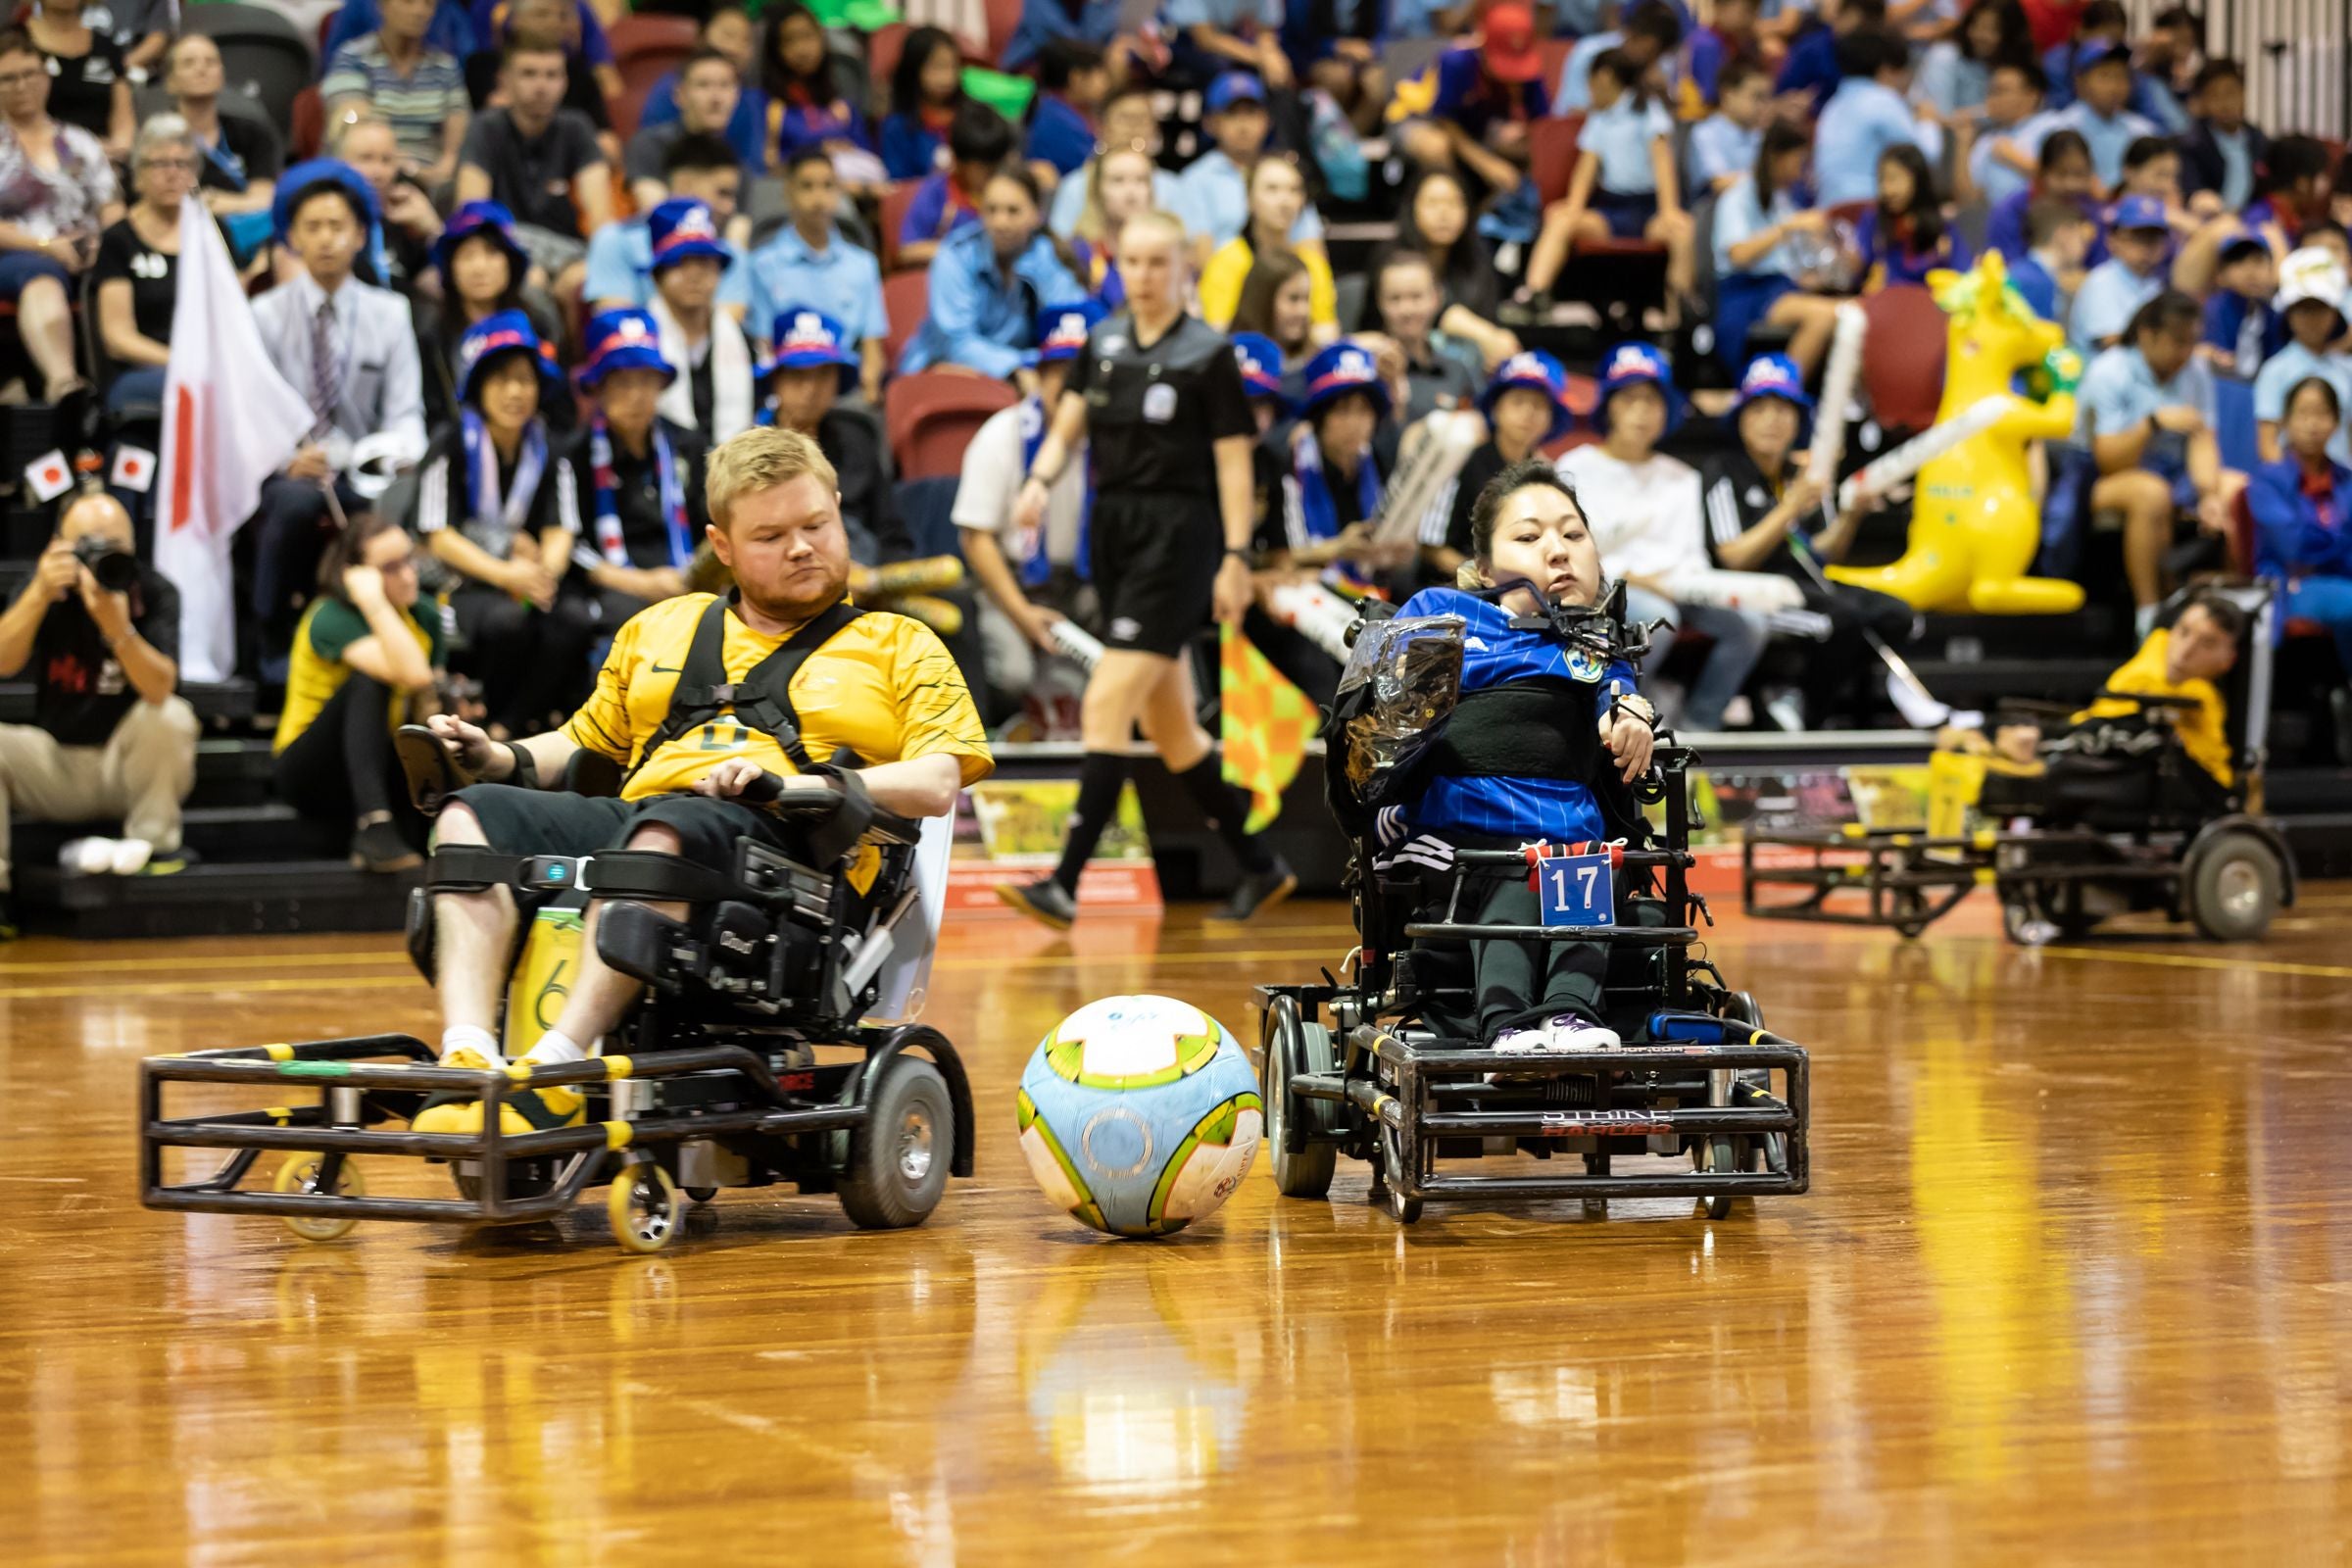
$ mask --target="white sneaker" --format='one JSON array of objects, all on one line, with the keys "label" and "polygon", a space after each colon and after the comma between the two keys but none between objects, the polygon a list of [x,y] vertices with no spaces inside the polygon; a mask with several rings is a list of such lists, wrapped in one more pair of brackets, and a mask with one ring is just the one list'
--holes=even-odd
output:
[{"label": "white sneaker", "polygon": [[1496,1035],[1490,1048],[1493,1052],[1509,1054],[1532,1054],[1547,1049],[1548,1029],[1544,1026],[1505,1029]]},{"label": "white sneaker", "polygon": [[108,869],[117,876],[136,875],[145,868],[154,853],[152,844],[143,840],[127,838],[115,843]]},{"label": "white sneaker", "polygon": [[108,874],[112,869],[116,849],[114,840],[100,837],[72,840],[60,850],[60,868],[70,873],[89,875]]},{"label": "white sneaker", "polygon": [[1544,1030],[1544,1050],[1556,1053],[1614,1051],[1621,1049],[1622,1039],[1615,1031],[1579,1015],[1562,1013],[1548,1019]]}]

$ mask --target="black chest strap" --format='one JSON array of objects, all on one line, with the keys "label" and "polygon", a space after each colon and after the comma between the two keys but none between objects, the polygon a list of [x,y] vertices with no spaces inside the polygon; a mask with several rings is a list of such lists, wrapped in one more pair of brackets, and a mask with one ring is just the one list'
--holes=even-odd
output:
[{"label": "black chest strap", "polygon": [[632,776],[663,747],[695,729],[730,712],[743,725],[771,737],[798,770],[808,772],[816,765],[806,752],[788,688],[807,659],[863,612],[845,598],[808,621],[736,682],[727,682],[724,662],[725,615],[737,597],[732,593],[712,601],[699,619],[663,722],[629,771]]}]

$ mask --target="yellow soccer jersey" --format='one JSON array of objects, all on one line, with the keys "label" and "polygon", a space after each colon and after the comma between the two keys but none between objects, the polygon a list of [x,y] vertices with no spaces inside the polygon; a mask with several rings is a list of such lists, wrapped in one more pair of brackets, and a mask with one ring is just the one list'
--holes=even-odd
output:
[{"label": "yellow soccer jersey", "polygon": [[[986,777],[994,768],[986,735],[957,666],[931,629],[910,617],[869,610],[813,652],[794,675],[789,689],[807,754],[820,763],[845,747],[870,765],[945,753],[956,757],[964,785]],[[658,603],[631,618],[616,635],[591,697],[565,724],[563,732],[576,743],[635,769],[621,791],[629,801],[687,790],[718,761],[741,755],[781,775],[797,771],[774,739],[725,714],[680,736],[637,765],[666,716],[698,623],[712,595],[691,594]],[[731,609],[725,614],[722,660],[728,682],[740,682],[786,639],[751,630]]]},{"label": "yellow soccer jersey", "polygon": [[[2153,629],[2134,656],[2106,679],[2105,689],[2115,692],[2188,699],[2196,706],[2173,711],[2176,731],[2188,757],[2227,788],[2233,783],[2230,748],[2226,731],[2226,704],[2211,682],[2195,678],[2176,685],[2165,678],[2169,629]],[[2072,716],[2077,725],[2092,719],[2126,716],[2140,710],[2137,705],[2122,699],[2102,699]]]}]

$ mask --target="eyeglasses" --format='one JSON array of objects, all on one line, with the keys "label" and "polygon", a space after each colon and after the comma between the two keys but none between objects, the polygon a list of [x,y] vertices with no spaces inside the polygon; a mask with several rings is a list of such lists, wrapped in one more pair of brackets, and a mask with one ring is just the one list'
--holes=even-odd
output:
[{"label": "eyeglasses", "polygon": [[198,167],[195,159],[186,157],[153,156],[142,161],[140,165],[143,170],[184,172],[192,172]]},{"label": "eyeglasses", "polygon": [[28,85],[35,81],[45,79],[46,72],[42,68],[24,71],[6,73],[0,73],[0,88],[21,87]]}]

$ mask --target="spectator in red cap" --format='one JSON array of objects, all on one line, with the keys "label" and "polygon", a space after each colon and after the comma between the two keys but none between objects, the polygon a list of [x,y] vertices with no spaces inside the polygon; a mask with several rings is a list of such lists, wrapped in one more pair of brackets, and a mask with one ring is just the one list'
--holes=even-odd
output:
[{"label": "spectator in red cap", "polygon": [[1398,86],[1388,117],[1397,127],[1393,143],[1417,167],[1456,170],[1477,184],[1473,197],[1515,190],[1523,179],[1529,156],[1530,125],[1548,112],[1549,98],[1541,82],[1542,63],[1531,8],[1511,0],[1489,10],[1479,45],[1446,50],[1419,77]]}]

